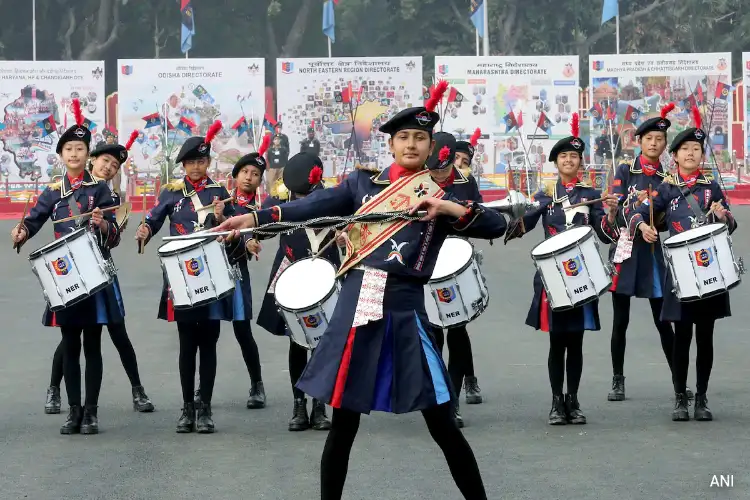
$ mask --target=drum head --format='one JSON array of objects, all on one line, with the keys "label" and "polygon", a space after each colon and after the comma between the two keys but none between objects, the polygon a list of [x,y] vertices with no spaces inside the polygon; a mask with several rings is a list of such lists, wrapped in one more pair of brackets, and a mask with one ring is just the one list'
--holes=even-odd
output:
[{"label": "drum head", "polygon": [[187,239],[183,240],[173,240],[165,243],[159,247],[157,253],[160,255],[172,254],[183,251],[198,247],[202,243],[207,240],[203,239]]},{"label": "drum head", "polygon": [[441,279],[455,273],[462,269],[472,258],[474,249],[470,242],[461,238],[453,237],[448,237],[444,242],[440,249],[434,270],[430,280]]},{"label": "drum head", "polygon": [[51,250],[59,247],[63,245],[66,240],[70,240],[74,239],[78,237],[88,229],[84,227],[76,230],[72,232],[68,233],[53,241],[30,253],[29,258],[35,258],[41,254]]},{"label": "drum head", "polygon": [[282,272],[275,285],[275,299],[280,306],[290,310],[297,310],[304,309],[324,300],[335,287],[336,269],[330,262],[322,258],[307,258],[295,262]]},{"label": "drum head", "polygon": [[712,234],[717,234],[723,230],[727,230],[725,224],[715,223],[717,224],[709,224],[682,232],[670,237],[663,242],[667,246],[679,245],[692,240],[701,239]]},{"label": "drum head", "polygon": [[536,257],[553,253],[569,246],[584,238],[589,233],[594,230],[588,226],[579,226],[567,230],[549,238],[539,244],[532,250],[531,255]]}]

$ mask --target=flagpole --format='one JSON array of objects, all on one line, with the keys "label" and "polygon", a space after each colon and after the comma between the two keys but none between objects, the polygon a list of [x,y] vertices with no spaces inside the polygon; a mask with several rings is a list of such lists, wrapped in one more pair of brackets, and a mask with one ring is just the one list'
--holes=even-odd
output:
[{"label": "flagpole", "polygon": [[325,37],[327,38],[328,56],[330,59],[332,56],[332,49],[331,40],[329,37]]},{"label": "flagpole", "polygon": [[479,31],[475,29],[476,39],[476,55],[477,57],[480,56],[480,40]]},{"label": "flagpole", "polygon": [[619,1],[617,9],[618,7],[616,18],[616,52],[618,56],[620,53],[620,26],[619,5]]},{"label": "flagpole", "polygon": [[189,57],[189,50],[185,52],[185,58],[188,59]]},{"label": "flagpole", "polygon": [[33,56],[33,61],[36,61],[36,55],[37,51],[36,50],[36,0],[32,0],[32,34]]},{"label": "flagpole", "polygon": [[488,11],[488,0],[483,0],[483,7],[484,11],[483,16],[483,34],[484,32],[483,41],[483,56],[490,56],[489,34]]}]

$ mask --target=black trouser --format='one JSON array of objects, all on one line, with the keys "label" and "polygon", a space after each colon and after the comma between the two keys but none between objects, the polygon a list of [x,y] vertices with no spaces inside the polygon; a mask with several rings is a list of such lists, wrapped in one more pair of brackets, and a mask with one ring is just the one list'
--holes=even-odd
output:
[{"label": "black trouser", "polygon": [[294,398],[297,399],[304,398],[304,392],[295,387],[307,364],[308,356],[308,350],[305,348],[297,344],[290,339],[290,344],[288,358],[289,372]]},{"label": "black trouser", "polygon": [[[454,422],[449,402],[421,411],[432,437],[443,452],[454,480],[466,500],[487,500],[481,476],[473,451]],[[347,474],[350,452],[359,427],[360,414],[344,409],[333,409],[332,425],[327,438],[321,461],[321,500],[341,500]]]},{"label": "black trouser", "polygon": [[[131,384],[133,387],[141,385],[138,368],[136,355],[127,333],[124,322],[116,324],[106,325],[113,344],[117,350],[123,366]],[[56,387],[60,387],[63,377],[63,344],[61,340],[54,354],[53,359],[50,386]]]},{"label": "black trouser", "polygon": [[[614,375],[624,375],[624,361],[626,345],[626,333],[629,326],[631,297],[623,294],[612,293],[613,313],[613,324],[611,340],[611,352],[613,371]],[[671,370],[672,367],[672,355],[674,339],[674,333],[670,323],[660,320],[663,298],[649,298],[654,323],[660,336],[662,348]]]},{"label": "black trouser", "polygon": [[[464,377],[475,377],[472,349],[469,336],[465,326],[456,327],[448,329],[447,339],[449,359],[448,366],[448,370],[452,385],[457,395],[460,395]],[[432,330],[435,337],[438,348],[442,354],[445,338],[445,334],[441,328],[433,327]]]},{"label": "black trouser", "polygon": [[240,347],[250,378],[252,382],[261,382],[262,378],[258,347],[252,333],[251,324],[250,320],[244,320],[242,321],[233,321],[232,323],[236,339]]},{"label": "black trouser", "polygon": [[548,361],[549,378],[553,395],[562,395],[565,376],[567,371],[567,386],[569,394],[577,394],[582,374],[583,360],[582,344],[584,335],[583,330],[578,332],[550,333],[550,345]]},{"label": "black trouser", "polygon": [[[696,394],[706,394],[713,363],[713,342],[714,320],[700,322],[695,324],[696,350]],[[675,322],[675,330],[673,360],[673,385],[676,393],[685,393],[690,359],[690,349],[693,333],[693,323],[685,322]]]},{"label": "black trouser", "polygon": [[184,402],[192,402],[194,397],[196,365],[196,357],[200,349],[200,364],[201,400],[207,404],[211,403],[215,380],[217,363],[217,353],[216,348],[220,333],[220,322],[216,320],[204,320],[196,322],[177,322],[180,343],[179,364],[180,378]]},{"label": "black trouser", "polygon": [[101,339],[102,325],[91,325],[86,327],[76,326],[61,326],[64,376],[69,406],[81,406],[81,371],[80,358],[82,342],[81,337],[83,337],[83,348],[86,361],[85,378],[85,405],[90,406],[97,406],[102,382],[103,369],[101,349]]}]

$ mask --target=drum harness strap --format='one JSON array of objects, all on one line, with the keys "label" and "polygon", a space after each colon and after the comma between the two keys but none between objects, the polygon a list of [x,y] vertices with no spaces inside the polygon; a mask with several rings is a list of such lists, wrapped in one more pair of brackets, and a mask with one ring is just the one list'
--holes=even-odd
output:
[{"label": "drum harness strap", "polygon": [[703,225],[707,222],[707,218],[705,213],[700,207],[695,197],[690,191],[690,189],[687,185],[680,188],[681,195],[685,198],[687,202],[689,207],[694,214],[695,218],[691,224],[691,228],[695,228],[699,227]]}]

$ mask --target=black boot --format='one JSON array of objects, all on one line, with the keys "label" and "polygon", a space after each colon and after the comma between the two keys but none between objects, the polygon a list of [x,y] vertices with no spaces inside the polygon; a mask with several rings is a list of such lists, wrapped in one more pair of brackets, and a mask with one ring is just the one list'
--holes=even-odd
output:
[{"label": "black boot", "polygon": [[675,404],[672,416],[672,421],[689,421],[688,398],[686,393],[675,393]]},{"label": "black boot", "polygon": [[294,401],[293,417],[290,419],[288,427],[289,431],[303,431],[310,428],[310,424],[307,411],[307,402],[306,398],[296,398]]},{"label": "black boot", "polygon": [[465,398],[466,404],[480,404],[483,402],[483,398],[481,394],[481,390],[478,384],[478,381],[476,377],[470,377],[466,376],[464,382],[464,386],[466,394]]},{"label": "black boot", "polygon": [[176,432],[179,433],[189,433],[194,432],[195,428],[196,413],[195,404],[194,402],[185,402],[182,410],[182,414],[178,421]]},{"label": "black boot", "polygon": [[548,421],[549,425],[567,425],[567,420],[565,410],[564,398],[562,394],[558,395],[553,395],[552,407],[549,414],[549,419]]},{"label": "black boot", "polygon": [[694,394],[692,390],[688,387],[686,389],[686,393],[689,400],[693,400],[694,398]]},{"label": "black boot", "polygon": [[612,391],[608,395],[608,401],[625,401],[625,387],[624,383],[625,377],[622,375],[614,375],[612,383]]},{"label": "black boot", "polygon": [[325,403],[322,402],[316,399],[313,399],[312,408],[310,416],[311,426],[313,430],[330,430],[331,426],[331,423],[327,416]]},{"label": "black boot", "polygon": [[587,423],[586,417],[581,410],[579,402],[576,394],[567,394],[565,402],[566,411],[566,415],[568,423],[576,425],[582,425]]},{"label": "black boot", "polygon": [[132,388],[133,406],[134,410],[140,412],[154,412],[154,406],[146,394],[143,386],[135,386]]},{"label": "black boot", "polygon": [[47,394],[45,406],[45,414],[59,414],[61,411],[61,400],[60,391],[59,387],[50,386],[47,390]]},{"label": "black boot", "polygon": [[694,419],[697,421],[710,421],[713,419],[711,410],[707,406],[707,399],[705,394],[699,394],[701,393],[695,395],[694,412]]},{"label": "black boot", "polygon": [[194,403],[196,408],[198,408],[202,402],[201,397],[200,388],[194,391]]},{"label": "black boot", "polygon": [[264,408],[266,404],[266,397],[264,389],[264,385],[262,381],[252,382],[251,387],[249,393],[249,398],[247,402],[247,409],[257,409]]},{"label": "black boot", "polygon": [[197,415],[197,432],[205,434],[215,432],[215,426],[213,421],[211,417],[212,415],[211,407],[210,403],[203,402],[198,410]]},{"label": "black boot", "polygon": [[83,417],[81,423],[80,430],[81,434],[98,434],[99,432],[98,425],[97,408],[96,406],[86,405],[84,408]]},{"label": "black boot", "polygon": [[461,413],[460,415],[459,403],[457,400],[454,404],[453,409],[453,417],[456,424],[458,428],[464,428],[464,423]]},{"label": "black boot", "polygon": [[72,434],[76,434],[80,433],[81,427],[81,423],[83,415],[83,411],[80,405],[74,405],[70,407],[68,416],[66,421],[60,429],[60,433],[64,435]]}]

